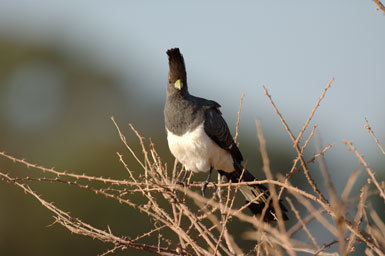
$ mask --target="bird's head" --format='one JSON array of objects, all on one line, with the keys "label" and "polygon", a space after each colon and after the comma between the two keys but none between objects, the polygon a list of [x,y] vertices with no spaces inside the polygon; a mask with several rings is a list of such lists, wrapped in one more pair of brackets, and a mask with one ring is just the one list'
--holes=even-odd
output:
[{"label": "bird's head", "polygon": [[168,86],[168,90],[172,93],[179,93],[183,94],[187,93],[187,78],[184,60],[182,55],[179,50],[179,48],[172,48],[167,51],[167,53],[169,61],[169,67]]}]

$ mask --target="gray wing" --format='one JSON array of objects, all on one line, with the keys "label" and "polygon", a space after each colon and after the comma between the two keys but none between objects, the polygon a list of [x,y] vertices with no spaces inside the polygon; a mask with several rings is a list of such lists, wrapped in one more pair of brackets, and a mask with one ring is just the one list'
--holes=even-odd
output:
[{"label": "gray wing", "polygon": [[[204,129],[208,136],[217,144],[222,148],[231,153],[232,157],[236,162],[241,163],[243,159],[242,155],[235,143],[227,125],[221,114],[221,113],[217,107],[210,107],[205,110],[205,114]],[[218,105],[220,104],[215,103]]]}]

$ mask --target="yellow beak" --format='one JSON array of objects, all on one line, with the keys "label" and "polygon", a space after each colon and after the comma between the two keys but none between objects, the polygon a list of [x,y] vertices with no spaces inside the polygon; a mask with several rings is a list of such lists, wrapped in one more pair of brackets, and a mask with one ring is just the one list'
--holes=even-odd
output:
[{"label": "yellow beak", "polygon": [[178,88],[176,89],[181,90],[183,86],[183,82],[179,79],[174,83],[175,88]]}]

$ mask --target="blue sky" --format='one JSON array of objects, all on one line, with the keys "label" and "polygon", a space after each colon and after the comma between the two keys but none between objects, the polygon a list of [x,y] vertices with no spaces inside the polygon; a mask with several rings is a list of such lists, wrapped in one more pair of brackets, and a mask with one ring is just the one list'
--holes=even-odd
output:
[{"label": "blue sky", "polygon": [[235,119],[240,97],[243,91],[245,96],[241,126],[245,133],[255,133],[255,119],[259,117],[275,138],[282,138],[286,143],[290,142],[273,110],[263,92],[262,85],[266,86],[293,130],[298,132],[329,79],[335,76],[335,81],[315,117],[313,124],[318,124],[325,144],[336,143],[342,148],[341,140],[348,139],[354,141],[365,152],[378,152],[364,128],[364,118],[367,117],[382,142],[385,137],[383,116],[385,88],[385,32],[385,18],[372,1],[243,1],[242,5],[229,1],[211,1],[208,5],[201,1],[186,3],[179,1],[149,1],[144,4],[140,1],[2,1],[0,3],[0,32],[3,36],[23,39],[41,43],[58,45],[75,57],[112,72],[122,81],[122,92],[126,91],[124,82],[133,73],[142,75],[143,82],[134,89],[139,98],[163,104],[165,97],[164,86],[167,76],[167,60],[165,52],[168,48],[179,47],[185,56],[191,93],[218,101],[222,104],[225,118],[232,123]]}]

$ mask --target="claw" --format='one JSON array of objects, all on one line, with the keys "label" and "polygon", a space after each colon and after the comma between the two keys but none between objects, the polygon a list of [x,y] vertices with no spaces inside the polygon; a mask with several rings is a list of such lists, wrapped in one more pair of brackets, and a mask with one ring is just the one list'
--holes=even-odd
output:
[{"label": "claw", "polygon": [[182,185],[180,186],[186,187],[187,185],[187,183],[185,182],[180,181],[176,181],[177,186],[178,185]]},{"label": "claw", "polygon": [[206,181],[203,182],[202,185],[201,191],[203,196],[205,196],[205,191],[207,187],[208,184],[210,183],[214,184],[214,186],[216,185],[212,182],[211,181],[212,168],[213,169],[211,166],[208,177],[206,180]]},{"label": "claw", "polygon": [[182,181],[177,181],[176,183],[182,186],[186,187],[188,186],[188,182],[187,178],[189,175],[187,174],[191,172],[186,170],[185,169],[185,173],[182,179],[180,180]]}]

